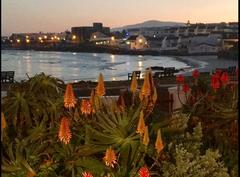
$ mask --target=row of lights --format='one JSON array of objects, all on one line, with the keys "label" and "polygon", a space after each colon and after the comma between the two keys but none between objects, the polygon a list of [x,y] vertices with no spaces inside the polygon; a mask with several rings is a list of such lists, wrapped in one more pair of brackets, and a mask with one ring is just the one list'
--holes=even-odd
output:
[{"label": "row of lights", "polygon": [[[46,35],[42,37],[38,37],[39,41],[42,43],[43,43],[43,39],[47,39],[48,38]],[[52,37],[51,36],[51,40],[60,40],[60,37],[56,36]],[[30,43],[30,40],[28,34],[26,37],[26,43]],[[76,37],[74,34],[72,37],[72,40],[75,40],[76,38]],[[18,44],[19,43],[22,41],[19,39],[16,40]],[[65,38],[62,39],[65,40]]]}]

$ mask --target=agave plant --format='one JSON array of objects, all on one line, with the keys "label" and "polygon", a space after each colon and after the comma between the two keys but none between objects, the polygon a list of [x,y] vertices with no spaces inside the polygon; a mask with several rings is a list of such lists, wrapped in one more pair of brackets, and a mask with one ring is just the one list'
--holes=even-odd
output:
[{"label": "agave plant", "polygon": [[42,73],[31,78],[27,81],[21,83],[17,83],[12,87],[11,87],[9,92],[7,96],[3,98],[3,110],[6,114],[7,119],[11,122],[16,130],[20,132],[25,130],[27,127],[31,127],[37,124],[41,120],[46,118],[50,120],[53,125],[55,119],[60,115],[63,104],[62,92],[60,87],[61,81],[57,79],[53,78]]},{"label": "agave plant", "polygon": [[135,170],[135,173],[140,166],[139,165],[144,163],[143,159],[144,157],[144,147],[141,142],[139,136],[136,132],[136,126],[138,121],[141,108],[141,104],[137,109],[131,109],[127,111],[126,110],[121,112],[118,110],[116,102],[108,100],[108,102],[103,102],[102,109],[98,111],[94,114],[92,120],[96,120],[90,124],[85,124],[86,133],[85,136],[85,144],[78,148],[81,155],[96,156],[103,155],[106,149],[110,147],[113,147],[119,155],[118,164],[118,170],[114,172],[121,176],[127,176],[132,173],[130,172]]}]

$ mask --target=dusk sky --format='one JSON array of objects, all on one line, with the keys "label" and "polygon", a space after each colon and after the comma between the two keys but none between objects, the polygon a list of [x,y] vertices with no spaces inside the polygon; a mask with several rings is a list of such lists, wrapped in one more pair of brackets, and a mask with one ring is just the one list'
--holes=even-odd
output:
[{"label": "dusk sky", "polygon": [[102,22],[105,26],[109,26],[110,28],[139,23],[148,20],[170,21],[179,22],[187,22],[188,19],[192,23],[201,22],[205,23],[214,22],[227,22],[238,21],[238,0],[83,0],[6,0],[2,0],[2,35],[9,35],[13,33],[26,32],[62,32],[66,30],[71,30],[71,26],[91,26],[93,22]]}]

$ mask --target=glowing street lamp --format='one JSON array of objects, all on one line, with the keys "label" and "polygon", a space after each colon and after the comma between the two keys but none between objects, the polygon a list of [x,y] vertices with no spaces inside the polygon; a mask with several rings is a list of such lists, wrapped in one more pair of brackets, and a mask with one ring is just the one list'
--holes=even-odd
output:
[{"label": "glowing street lamp", "polygon": [[45,34],[44,39],[47,39],[47,36]]},{"label": "glowing street lamp", "polygon": [[51,40],[54,40],[54,37],[51,37]]},{"label": "glowing street lamp", "polygon": [[30,40],[28,39],[26,39],[26,43],[30,43]]},{"label": "glowing street lamp", "polygon": [[76,35],[73,35],[72,38],[72,40],[75,40],[76,39]]},{"label": "glowing street lamp", "polygon": [[144,41],[141,39],[139,39],[139,43],[142,43]]},{"label": "glowing street lamp", "polygon": [[60,37],[58,37],[57,40],[60,40]]},{"label": "glowing street lamp", "polygon": [[20,43],[21,42],[20,39],[17,39],[17,43]]},{"label": "glowing street lamp", "polygon": [[114,35],[113,37],[112,35],[111,40],[114,41],[115,39]]},{"label": "glowing street lamp", "polygon": [[42,37],[37,38],[41,41],[42,39]]},{"label": "glowing street lamp", "polygon": [[30,37],[27,35],[26,38],[27,39]]},{"label": "glowing street lamp", "polygon": [[94,35],[93,38],[96,39],[96,35]]}]

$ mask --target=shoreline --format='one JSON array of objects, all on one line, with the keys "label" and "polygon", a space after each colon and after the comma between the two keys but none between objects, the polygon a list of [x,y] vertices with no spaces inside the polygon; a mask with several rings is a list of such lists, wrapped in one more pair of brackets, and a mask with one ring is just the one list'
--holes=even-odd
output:
[{"label": "shoreline", "polygon": [[146,55],[153,56],[167,56],[171,57],[178,56],[197,56],[214,55],[218,55],[213,53],[199,54],[189,54],[185,52],[175,51],[161,51],[148,49],[142,50],[133,50],[120,48],[112,47],[108,47],[100,46],[102,47],[97,47],[93,45],[80,45],[78,46],[58,46],[52,47],[54,46],[48,47],[41,46],[35,47],[29,47],[25,46],[17,47],[2,47],[1,50],[14,50],[33,51],[38,51],[57,52],[69,52],[82,53],[80,52],[87,53],[102,53],[120,55],[137,55],[148,56]]},{"label": "shoreline", "polygon": [[[237,66],[238,61],[236,60],[232,60],[220,59],[215,55],[211,55],[191,56],[184,56],[168,55],[166,56],[171,57],[178,61],[182,62],[188,65],[188,67],[183,68],[179,69],[179,70],[175,75],[177,74],[190,75],[193,70],[193,69],[197,69],[201,72],[211,72],[213,69],[218,68],[222,68],[232,66]],[[87,82],[90,81],[94,82],[95,80],[96,79],[92,80],[84,79],[83,77],[83,79],[63,80],[66,83],[77,83],[83,81]],[[123,81],[127,79],[119,79],[115,81]],[[153,65],[150,67],[159,66],[157,65]],[[52,51],[45,51],[48,52],[54,52]],[[127,72],[126,74],[126,78],[127,78]],[[108,81],[112,81],[110,80],[105,80]]]}]

